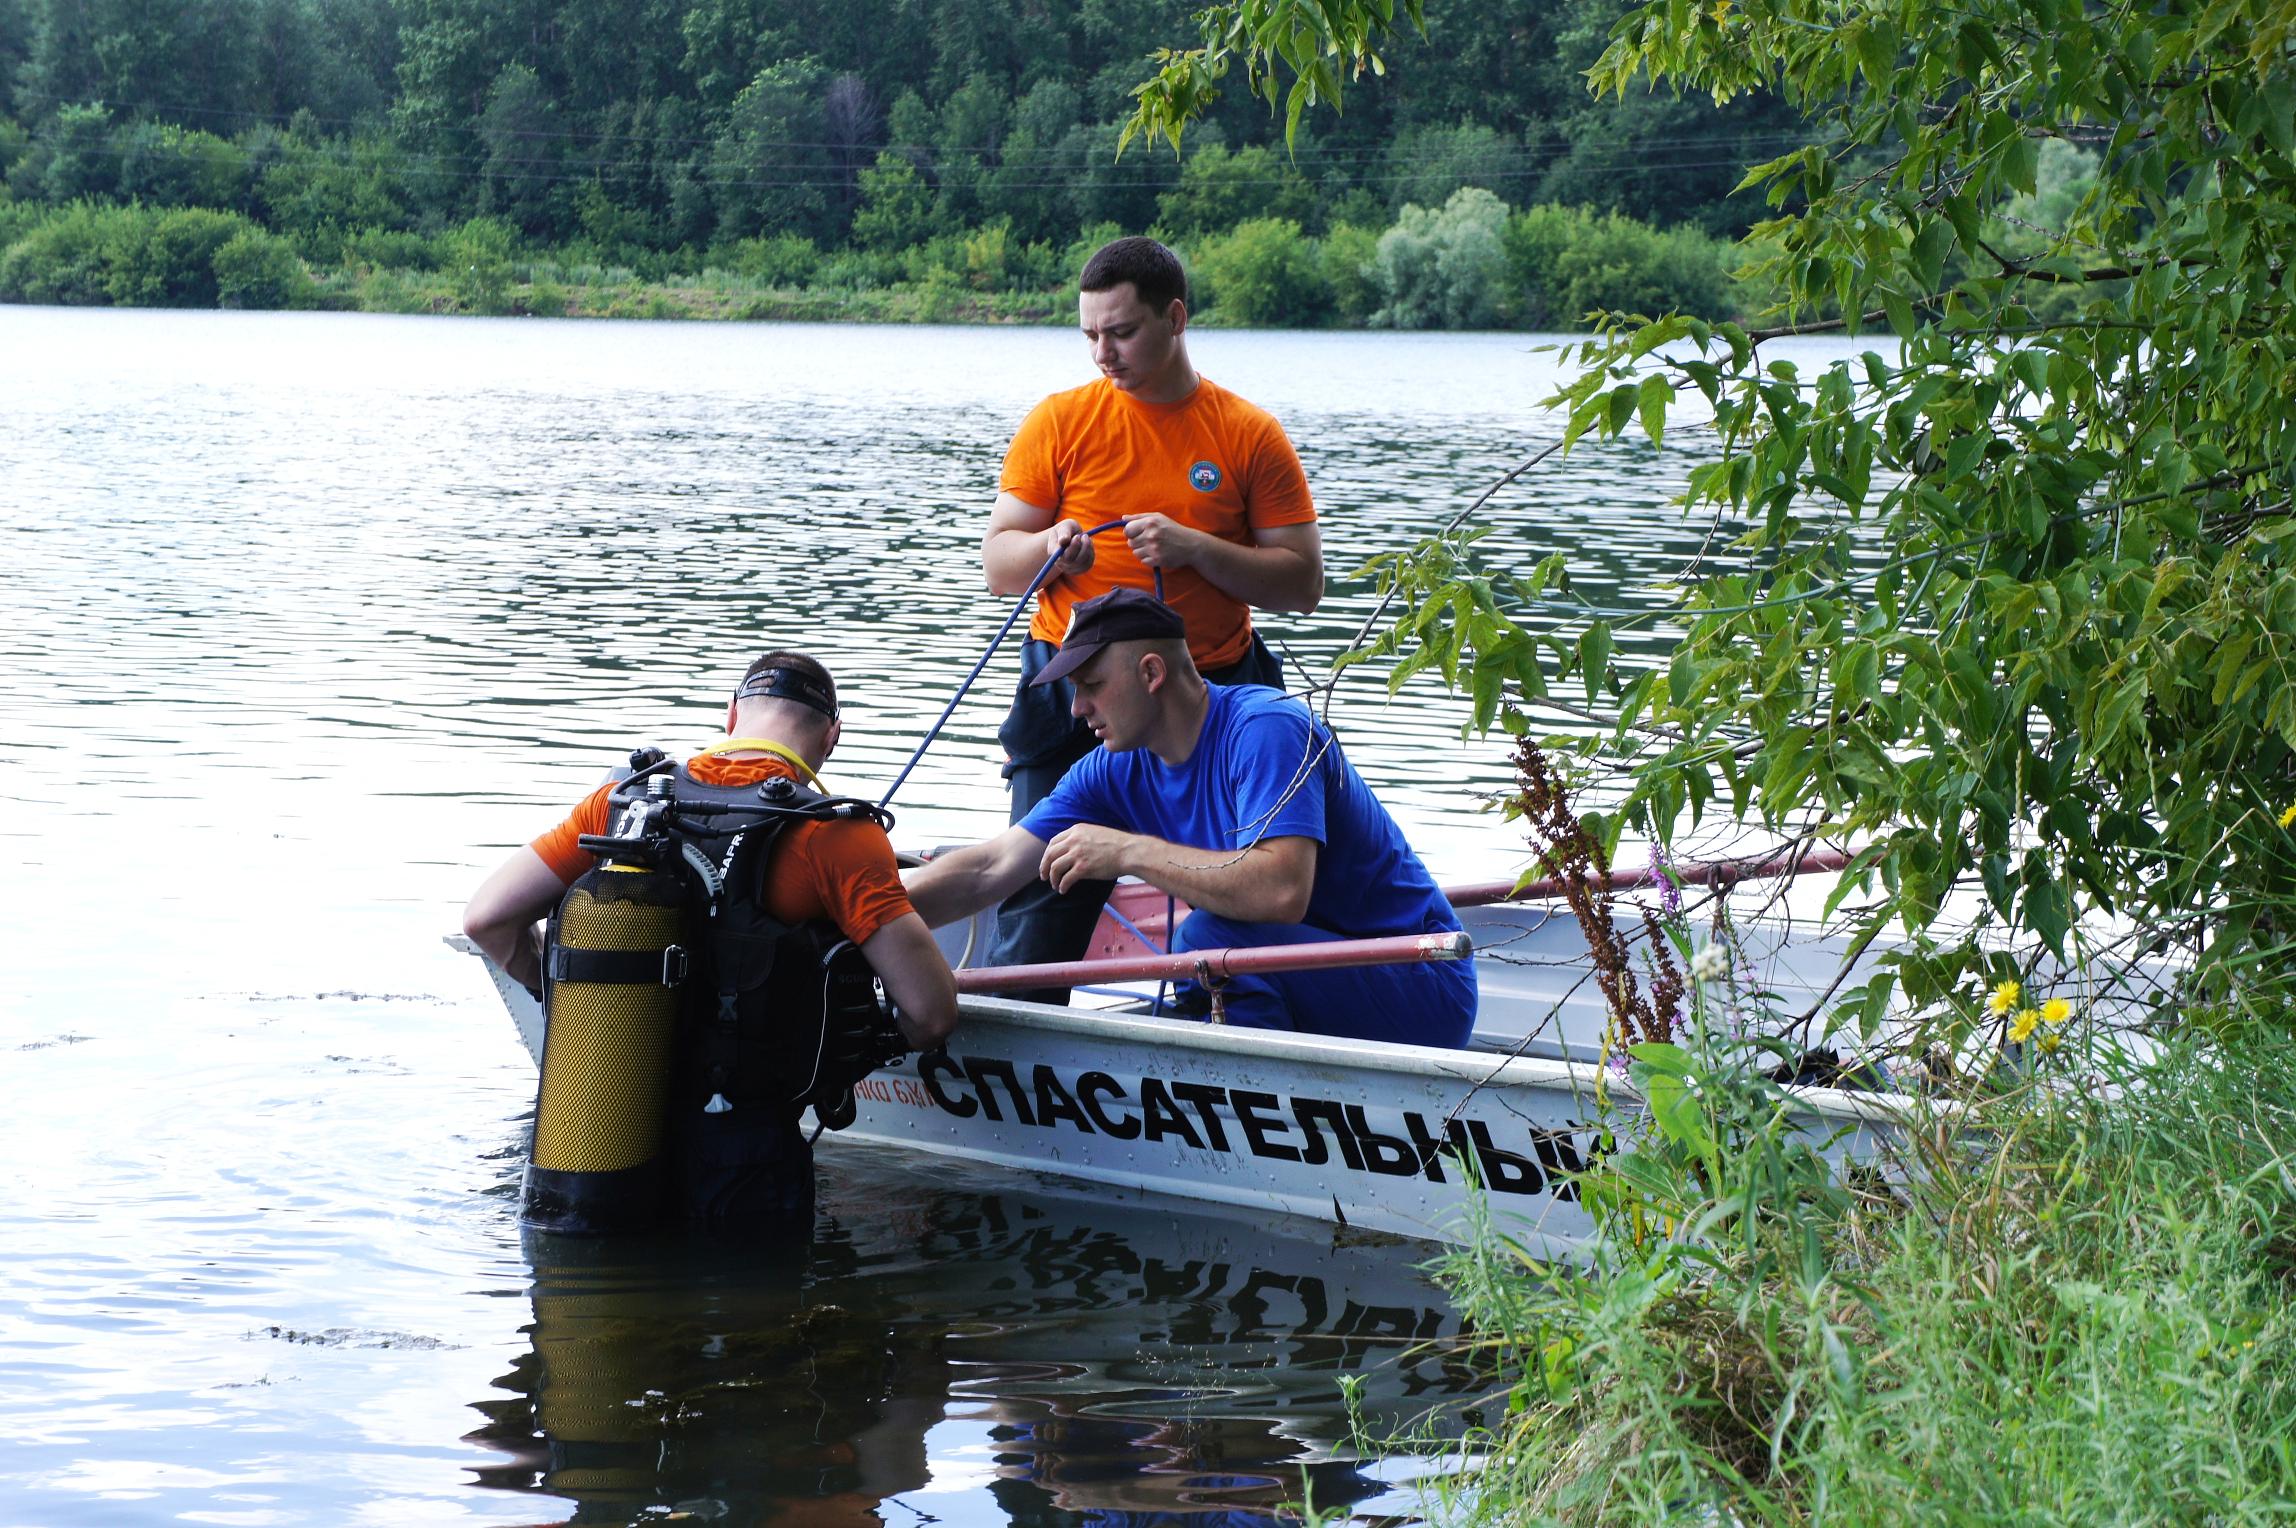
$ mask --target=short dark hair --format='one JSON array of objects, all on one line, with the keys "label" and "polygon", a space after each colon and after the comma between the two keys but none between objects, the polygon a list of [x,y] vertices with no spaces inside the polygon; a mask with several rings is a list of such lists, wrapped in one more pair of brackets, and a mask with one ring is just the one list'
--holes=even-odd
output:
[{"label": "short dark hair", "polygon": [[837,711],[835,684],[825,666],[812,657],[795,651],[778,649],[766,652],[748,667],[736,692],[736,699],[761,697],[793,701],[835,718]]},{"label": "short dark hair", "polygon": [[1117,239],[1104,245],[1087,260],[1078,283],[1083,292],[1104,292],[1127,282],[1133,285],[1142,301],[1161,314],[1176,300],[1186,305],[1190,299],[1187,274],[1177,254],[1156,239],[1134,236]]}]

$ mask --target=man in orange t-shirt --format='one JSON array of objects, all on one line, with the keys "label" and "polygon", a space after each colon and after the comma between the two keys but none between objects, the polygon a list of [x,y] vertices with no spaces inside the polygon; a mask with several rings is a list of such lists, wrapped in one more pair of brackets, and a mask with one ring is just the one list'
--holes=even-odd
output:
[{"label": "man in orange t-shirt", "polygon": [[[1017,824],[1097,742],[1072,714],[1069,683],[1031,684],[1057,652],[1075,604],[1122,586],[1160,593],[1183,618],[1196,666],[1211,683],[1284,686],[1282,670],[1252,625],[1252,607],[1307,613],[1321,601],[1323,568],[1316,512],[1296,454],[1274,417],[1195,372],[1187,356],[1187,276],[1174,252],[1151,238],[1124,238],[1096,251],[1080,275],[1080,324],[1102,378],[1045,400],[1027,417],[1008,449],[982,553],[989,587],[995,594],[1020,595],[1048,558],[1060,558],[1038,597],[1013,706],[1000,732],[1012,794],[1011,820]],[[997,931],[983,963],[999,965],[1071,960],[1082,955],[1112,883],[1089,881],[1062,895],[1034,882],[1000,904]],[[1064,989],[1019,995],[1065,1003]],[[1119,519],[1123,530],[1087,534]]]},{"label": "man in orange t-shirt", "polygon": [[[857,819],[797,822],[780,831],[765,865],[765,912],[786,925],[826,919],[858,948],[891,997],[903,1035],[920,1050],[943,1043],[956,1024],[956,990],[948,961],[906,897],[887,835],[873,822]],[[727,709],[727,739],[688,760],[688,772],[702,785],[739,786],[784,776],[818,788],[817,773],[841,736],[833,681],[818,661],[799,653],[773,650],[751,664]],[[463,916],[466,935],[513,978],[533,991],[541,982],[541,938],[537,924],[596,859],[577,842],[582,835],[604,835],[610,828],[612,781],[591,792],[563,822],[511,855],[474,893]],[[771,1137],[756,1143],[758,1152],[793,1171],[779,1175],[790,1201],[776,1211],[810,1214],[810,1158],[793,1118],[773,1122]]]}]

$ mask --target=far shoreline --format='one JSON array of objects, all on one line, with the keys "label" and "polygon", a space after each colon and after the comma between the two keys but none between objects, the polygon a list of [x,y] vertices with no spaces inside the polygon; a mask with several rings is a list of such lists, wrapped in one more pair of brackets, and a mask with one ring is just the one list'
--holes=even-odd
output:
[{"label": "far shoreline", "polygon": [[[784,288],[756,292],[705,282],[564,284],[546,280],[509,285],[500,307],[466,305],[443,283],[408,281],[418,273],[387,271],[318,278],[315,300],[286,305],[141,304],[45,302],[0,298],[0,308],[68,312],[312,312],[415,317],[660,322],[791,323],[1002,328],[1060,328],[1075,322],[1075,292],[953,294],[913,287],[865,290]],[[1496,325],[1461,328],[1406,329],[1341,318],[1314,324],[1229,321],[1215,309],[1190,316],[1191,326],[1214,330],[1349,334],[1502,334],[1583,339],[1594,330]],[[380,277],[390,300],[373,300],[363,287]]]}]

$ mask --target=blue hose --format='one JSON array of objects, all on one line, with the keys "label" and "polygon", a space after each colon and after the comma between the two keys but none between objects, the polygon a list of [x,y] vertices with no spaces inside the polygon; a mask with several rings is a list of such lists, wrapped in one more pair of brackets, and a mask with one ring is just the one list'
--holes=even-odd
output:
[{"label": "blue hose", "polygon": [[[877,804],[882,811],[915,768],[972,685],[983,671],[1031,600],[1050,577],[1055,566],[1065,553],[1065,549],[1049,557],[1014,606],[984,652],[952,696],[942,712]],[[1113,530],[1121,530],[1128,521],[1120,517],[1084,532],[1088,538]],[[1155,591],[1159,601],[1165,597],[1161,569],[1154,569]]]}]

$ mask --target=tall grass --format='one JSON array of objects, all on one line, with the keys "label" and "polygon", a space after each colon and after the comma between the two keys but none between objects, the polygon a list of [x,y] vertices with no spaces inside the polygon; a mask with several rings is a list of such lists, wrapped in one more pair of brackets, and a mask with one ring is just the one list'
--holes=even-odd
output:
[{"label": "tall grass", "polygon": [[1518,1255],[1494,1225],[1443,1270],[1506,1385],[1480,1442],[1491,1450],[1474,1476],[1434,1505],[1437,1519],[1465,1523],[2236,1524],[2296,1519],[2296,1051],[2283,1015],[2210,1036],[2188,1035],[2145,1063],[2112,1053],[2088,1057],[2075,1083],[2069,1044],[2016,1086],[1988,1092],[1913,1134],[1901,1180],[1857,1186],[1826,1210],[1775,1201],[1689,1259],[1678,1241],[1637,1240],[1621,1218],[1609,1219],[1593,1272],[1545,1267]]}]

